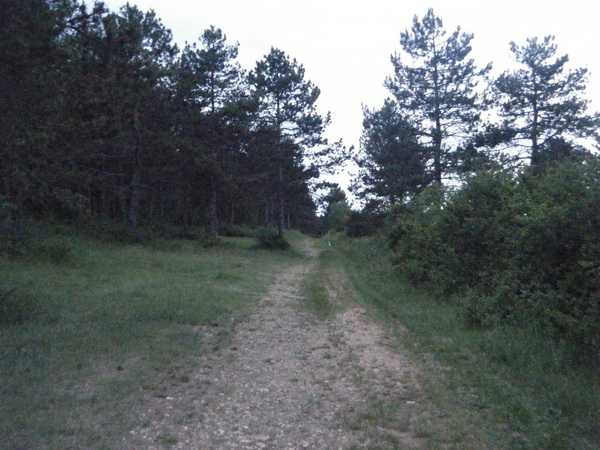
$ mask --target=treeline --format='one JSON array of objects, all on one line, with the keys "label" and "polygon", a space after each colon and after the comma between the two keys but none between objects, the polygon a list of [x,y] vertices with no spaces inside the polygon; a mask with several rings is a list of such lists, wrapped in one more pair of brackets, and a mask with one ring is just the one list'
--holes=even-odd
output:
[{"label": "treeline", "polygon": [[327,214],[329,223],[355,237],[385,230],[398,272],[410,282],[432,290],[462,305],[467,322],[476,327],[525,326],[557,337],[574,350],[571,354],[597,360],[600,353],[600,159],[597,155],[600,115],[587,113],[588,102],[583,96],[587,79],[586,69],[567,70],[568,56],[557,56],[553,37],[528,39],[524,45],[509,44],[514,60],[521,66],[492,79],[489,65],[479,70],[469,56],[473,36],[459,30],[447,34],[440,19],[431,10],[422,18],[415,17],[412,27],[401,34],[402,52],[392,56],[394,74],[385,81],[391,95],[380,109],[365,109],[361,153],[356,159],[360,169],[354,190],[366,205],[362,212],[351,211],[344,197],[334,190]]},{"label": "treeline", "polygon": [[334,163],[340,144],[330,144],[321,136],[330,119],[315,112],[320,90],[304,77],[303,66],[275,47],[248,73],[237,64],[238,44],[229,44],[223,31],[213,26],[202,33],[198,41],[179,50],[155,12],[143,12],[129,3],[113,13],[97,1],[91,8],[75,0],[1,0],[0,37],[0,218],[5,232],[23,215],[120,224],[124,229],[177,227],[185,231],[201,226],[215,236],[221,227],[239,224],[250,225],[307,226],[315,219],[315,207],[308,184]]}]

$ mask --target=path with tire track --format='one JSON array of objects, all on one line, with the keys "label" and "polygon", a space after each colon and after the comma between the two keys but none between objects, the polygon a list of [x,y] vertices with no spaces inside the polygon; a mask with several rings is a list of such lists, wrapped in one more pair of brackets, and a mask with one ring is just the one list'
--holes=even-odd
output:
[{"label": "path with tire track", "polygon": [[[417,381],[417,368],[407,357],[392,350],[385,344],[385,333],[381,326],[372,321],[361,307],[347,302],[334,317],[321,320],[302,308],[302,283],[312,270],[316,270],[320,252],[308,237],[303,243],[304,258],[283,271],[250,318],[237,326],[234,337],[227,347],[200,359],[188,383],[176,387],[163,398],[156,398],[140,413],[142,426],[131,431],[123,443],[126,448],[233,449],[361,448],[394,444],[401,448],[426,447],[426,441],[411,432],[410,411],[422,396]],[[382,424],[360,426],[361,415],[370,412],[373,401],[400,404],[407,418],[405,429],[388,429]],[[342,305],[339,297],[348,295],[341,285],[345,281],[333,277],[328,296],[330,301]]]}]

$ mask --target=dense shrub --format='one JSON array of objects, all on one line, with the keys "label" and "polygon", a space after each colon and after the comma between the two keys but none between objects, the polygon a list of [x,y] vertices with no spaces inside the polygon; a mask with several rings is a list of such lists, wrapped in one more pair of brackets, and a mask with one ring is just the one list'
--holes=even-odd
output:
[{"label": "dense shrub", "polygon": [[455,296],[464,308],[466,318],[473,325],[489,327],[505,323],[530,324],[551,330],[575,346],[597,355],[600,347],[600,159],[592,157],[575,161],[568,161],[550,165],[542,171],[529,169],[516,176],[502,171],[488,171],[472,175],[457,192],[440,192],[438,187],[427,190],[408,207],[400,208],[393,216],[390,237],[398,269],[409,280]]},{"label": "dense shrub", "polygon": [[286,250],[290,248],[290,243],[284,238],[280,237],[275,229],[266,228],[259,231],[256,235],[257,244],[258,248],[270,250]]},{"label": "dense shrub", "polygon": [[255,237],[256,233],[255,229],[247,226],[234,224],[222,224],[219,228],[219,235],[227,237]]},{"label": "dense shrub", "polygon": [[345,225],[346,229],[346,234],[350,237],[361,237],[374,235],[380,232],[384,229],[385,217],[382,213],[367,211],[349,211],[346,217],[346,221]]}]

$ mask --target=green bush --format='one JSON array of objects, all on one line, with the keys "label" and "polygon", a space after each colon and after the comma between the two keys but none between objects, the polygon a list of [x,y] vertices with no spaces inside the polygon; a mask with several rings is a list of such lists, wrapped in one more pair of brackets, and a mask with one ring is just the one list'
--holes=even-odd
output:
[{"label": "green bush", "polygon": [[255,229],[247,226],[234,224],[222,224],[219,228],[219,235],[227,237],[255,237],[256,233]]},{"label": "green bush", "polygon": [[369,211],[349,211],[346,217],[345,228],[346,226],[346,233],[348,237],[361,237],[374,235],[380,232],[384,229],[385,217],[383,214]]},{"label": "green bush", "polygon": [[394,260],[399,271],[408,280],[454,296],[463,307],[466,319],[470,324],[481,327],[492,327],[504,324],[530,325],[552,331],[554,335],[570,343],[580,355],[586,353],[596,358],[600,350],[600,160],[590,156],[586,160],[558,162],[541,170],[528,169],[516,176],[506,172],[491,170],[471,175],[456,192],[440,193],[438,187],[427,190],[408,207],[398,209],[392,216],[389,238],[395,253]]},{"label": "green bush", "polygon": [[270,250],[286,250],[290,248],[290,243],[286,239],[279,236],[276,230],[270,228],[266,228],[261,230],[256,234],[257,246],[258,248]]}]

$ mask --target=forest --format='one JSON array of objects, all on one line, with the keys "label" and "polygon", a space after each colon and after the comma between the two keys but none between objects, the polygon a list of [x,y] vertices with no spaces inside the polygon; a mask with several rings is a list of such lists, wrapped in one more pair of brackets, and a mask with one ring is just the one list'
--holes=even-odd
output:
[{"label": "forest", "polygon": [[186,233],[199,226],[215,237],[221,224],[290,224],[305,228],[314,217],[314,203],[309,194],[309,183],[335,162],[336,145],[327,143],[322,134],[330,119],[319,115],[314,109],[320,90],[304,77],[304,66],[275,47],[248,73],[235,62],[239,45],[227,43],[225,33],[213,26],[203,32],[198,41],[180,50],[172,41],[172,35],[155,14],[127,4],[117,12],[110,12],[99,2],[91,8],[71,0],[3,2],[1,65],[2,103],[2,208],[5,219],[11,209],[39,217],[51,216],[76,222],[95,220],[117,224],[129,232],[144,227],[159,229],[176,227]]},{"label": "forest", "polygon": [[[303,64],[275,47],[249,71],[237,63],[238,43],[229,43],[223,30],[213,26],[203,32],[198,41],[179,49],[158,16],[128,4],[115,13],[97,1],[92,6],[73,0],[2,0],[0,27],[0,228],[2,253],[17,254],[24,248],[26,221],[53,220],[82,227],[109,230],[114,239],[141,239],[145,235],[190,236],[200,232],[207,240],[264,226],[275,228],[280,239],[287,227],[309,232],[342,231],[352,238],[378,233],[385,235],[398,275],[463,307],[465,319],[472,327],[491,328],[503,325],[537,328],[566,344],[581,361],[598,363],[600,352],[600,160],[598,156],[600,114],[589,112],[585,92],[588,70],[568,68],[568,56],[560,54],[551,35],[508,45],[519,67],[492,78],[490,64],[479,68],[470,56],[473,35],[459,29],[449,32],[431,9],[400,34],[400,51],[391,56],[392,74],[384,81],[390,95],[380,108],[365,108],[360,149],[352,153],[339,142],[328,142],[323,133],[332,118],[316,113],[320,89],[306,78]],[[353,209],[343,190],[319,178],[350,158],[360,167],[351,191],[363,204],[361,211]],[[314,194],[322,186],[330,189],[322,199]],[[317,202],[323,203],[324,215],[317,218]]]}]

